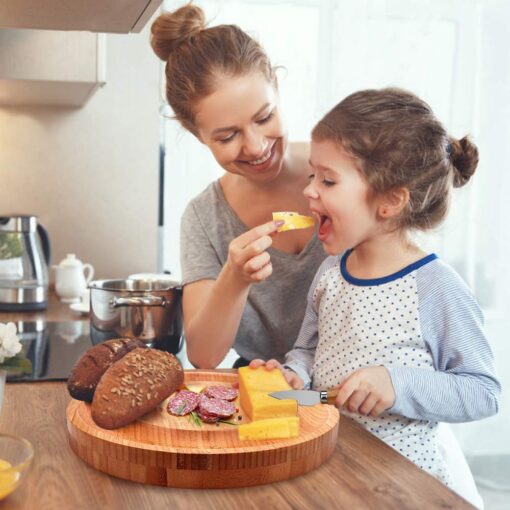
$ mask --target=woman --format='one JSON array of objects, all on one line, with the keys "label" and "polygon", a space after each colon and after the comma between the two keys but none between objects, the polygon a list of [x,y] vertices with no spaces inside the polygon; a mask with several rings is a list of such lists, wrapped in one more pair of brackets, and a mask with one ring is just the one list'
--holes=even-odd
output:
[{"label": "woman", "polygon": [[308,208],[303,193],[309,172],[307,146],[288,146],[286,129],[279,109],[277,78],[266,54],[259,44],[236,26],[226,24],[206,29],[203,11],[198,6],[186,5],[174,12],[162,14],[153,22],[151,43],[155,52],[166,64],[166,96],[177,120],[201,142],[207,146],[226,173],[190,202],[183,215],[181,226],[181,260],[183,284],[183,307],[188,357],[193,365],[203,368],[217,367],[232,346],[240,356],[235,366],[241,366],[256,358],[275,358],[281,360],[294,343],[303,317],[307,290],[318,267],[326,255],[312,229],[277,233],[278,224],[270,220],[272,211],[296,211],[306,215]]}]

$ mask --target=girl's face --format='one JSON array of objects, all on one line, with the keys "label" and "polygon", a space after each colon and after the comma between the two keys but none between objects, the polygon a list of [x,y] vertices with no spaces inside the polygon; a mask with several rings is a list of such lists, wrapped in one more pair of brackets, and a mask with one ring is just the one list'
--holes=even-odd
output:
[{"label": "girl's face", "polygon": [[261,73],[252,73],[247,75],[236,77],[224,77],[213,93],[199,101],[195,109],[195,122],[200,140],[209,147],[218,163],[228,172],[240,175],[257,182],[269,182],[278,175],[282,167],[286,145],[286,133],[278,108],[278,95],[274,85],[268,81]]},{"label": "girl's face", "polygon": [[369,186],[365,179],[355,166],[355,160],[343,150],[342,146],[330,141],[312,142],[310,162],[314,172],[310,177],[311,181],[304,191],[304,195],[308,198],[311,211],[318,217],[320,224],[318,236],[322,243],[326,252],[331,255],[339,254],[349,248],[353,248],[376,235],[379,227],[377,219],[377,205],[369,202]]}]

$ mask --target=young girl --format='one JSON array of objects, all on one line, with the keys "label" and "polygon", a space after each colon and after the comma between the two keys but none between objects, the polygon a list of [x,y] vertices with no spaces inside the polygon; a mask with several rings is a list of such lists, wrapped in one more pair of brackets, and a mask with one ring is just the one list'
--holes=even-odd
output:
[{"label": "young girl", "polygon": [[[435,255],[425,253],[411,239],[412,230],[428,230],[438,225],[446,215],[451,187],[463,186],[473,174],[478,162],[478,149],[467,137],[457,140],[449,136],[427,104],[412,94],[398,89],[364,90],[353,94],[332,109],[313,129],[310,162],[314,172],[305,191],[310,207],[320,221],[319,238],[329,256],[317,272],[309,292],[304,321],[294,348],[287,354],[283,368],[273,359],[267,363],[267,368],[280,367],[294,388],[339,389],[336,404],[342,413],[349,416],[421,467],[473,502],[482,505],[468,469],[461,480],[453,479],[447,465],[448,457],[459,452],[441,451],[437,436],[438,422],[464,422],[489,417],[497,412],[500,385],[495,375],[493,356],[482,329],[483,318],[479,307],[465,284],[453,269]],[[250,366],[260,366],[261,360],[254,360]]]}]

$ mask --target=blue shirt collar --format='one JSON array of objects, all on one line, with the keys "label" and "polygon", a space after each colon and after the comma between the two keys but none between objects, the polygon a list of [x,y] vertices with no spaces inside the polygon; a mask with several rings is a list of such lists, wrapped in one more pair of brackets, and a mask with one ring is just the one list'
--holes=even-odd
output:
[{"label": "blue shirt collar", "polygon": [[348,282],[354,285],[361,286],[374,286],[388,283],[397,279],[401,278],[432,261],[438,258],[437,254],[432,253],[407,266],[400,270],[390,275],[373,279],[362,279],[351,276],[346,267],[347,258],[353,250],[349,248],[342,256],[340,262],[340,268],[343,278]]}]

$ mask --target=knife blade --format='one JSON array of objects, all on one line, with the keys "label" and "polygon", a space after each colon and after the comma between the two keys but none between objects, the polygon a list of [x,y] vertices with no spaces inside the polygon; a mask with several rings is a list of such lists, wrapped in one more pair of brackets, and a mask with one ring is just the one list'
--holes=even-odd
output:
[{"label": "knife blade", "polygon": [[305,390],[288,390],[270,393],[268,394],[272,397],[278,399],[291,399],[297,401],[298,405],[309,406],[320,404],[329,404],[334,405],[335,399],[338,393],[338,389],[331,390],[323,391]]}]

